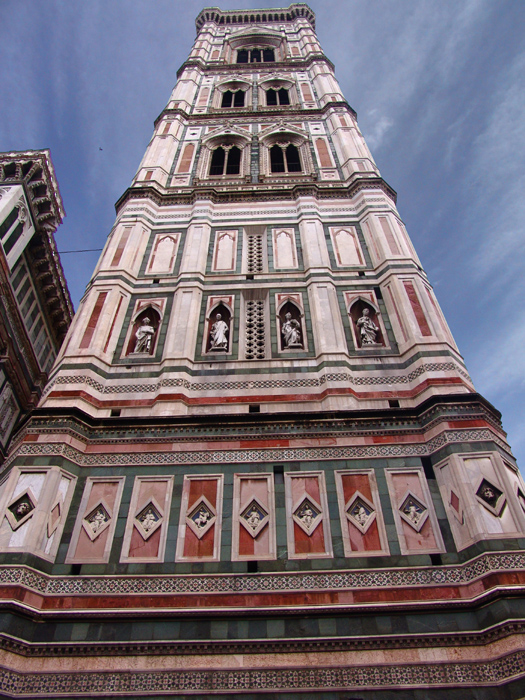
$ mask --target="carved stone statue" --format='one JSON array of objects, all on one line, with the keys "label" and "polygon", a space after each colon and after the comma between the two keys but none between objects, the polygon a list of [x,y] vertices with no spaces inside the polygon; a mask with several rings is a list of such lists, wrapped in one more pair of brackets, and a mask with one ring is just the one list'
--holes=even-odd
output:
[{"label": "carved stone statue", "polygon": [[19,520],[26,515],[31,511],[31,506],[26,502],[21,502],[16,508],[16,515]]},{"label": "carved stone statue", "polygon": [[408,508],[405,512],[408,517],[414,524],[418,524],[423,514],[421,511],[415,504],[411,503]]},{"label": "carved stone statue", "polygon": [[227,351],[228,347],[228,340],[227,336],[229,328],[226,322],[222,320],[221,313],[216,313],[215,322],[212,326],[210,336],[211,341],[210,350],[218,351]]},{"label": "carved stone statue", "polygon": [[93,517],[93,518],[89,524],[93,533],[97,533],[100,528],[105,524],[106,520],[106,516],[102,510],[98,510]]},{"label": "carved stone statue", "polygon": [[309,530],[312,524],[314,518],[314,514],[310,507],[307,504],[302,510],[298,517],[308,530]]},{"label": "carved stone statue", "polygon": [[154,513],[150,510],[148,510],[142,519],[141,524],[145,532],[147,532],[156,524],[156,519]]},{"label": "carved stone statue", "polygon": [[287,312],[285,315],[285,320],[282,325],[281,331],[283,338],[285,348],[301,348],[302,346],[300,324],[296,319],[293,319],[291,313]]},{"label": "carved stone statue", "polygon": [[370,317],[370,310],[366,306],[363,310],[363,314],[356,322],[360,335],[361,343],[362,346],[376,344],[376,338],[380,328],[374,323]]},{"label": "carved stone statue", "polygon": [[155,334],[155,328],[150,325],[150,320],[148,317],[144,317],[141,324],[136,333],[136,341],[133,353],[151,353],[152,342]]},{"label": "carved stone statue", "polygon": [[247,523],[255,530],[259,525],[260,521],[260,515],[256,508],[254,506],[248,515],[246,519]]},{"label": "carved stone statue", "polygon": [[202,507],[198,512],[197,516],[193,518],[194,523],[199,529],[204,527],[210,519],[210,513]]}]

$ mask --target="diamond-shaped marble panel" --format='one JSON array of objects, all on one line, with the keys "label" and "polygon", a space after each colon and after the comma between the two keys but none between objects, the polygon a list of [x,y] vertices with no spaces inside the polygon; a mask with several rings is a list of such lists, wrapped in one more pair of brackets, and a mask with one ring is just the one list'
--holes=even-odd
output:
[{"label": "diamond-shaped marble panel", "polygon": [[249,504],[241,513],[240,519],[241,523],[254,539],[259,534],[269,521],[269,514],[259,501],[254,497]]},{"label": "diamond-shaped marble panel", "polygon": [[201,496],[197,502],[186,517],[186,522],[190,528],[199,539],[203,537],[206,532],[210,529],[215,522],[216,518],[216,512],[214,508],[205,496]]},{"label": "diamond-shaped marble panel", "polygon": [[111,519],[111,511],[103,501],[100,501],[84,518],[82,522],[83,527],[92,542],[109,526]]},{"label": "diamond-shaped marble panel", "polygon": [[162,523],[162,515],[158,506],[152,498],[144,507],[143,506],[135,517],[135,526],[145,541],[158,529]]},{"label": "diamond-shaped marble panel", "polygon": [[37,504],[37,500],[29,488],[22,493],[17,495],[9,504],[6,510],[6,516],[13,530],[15,530],[25,523],[32,516]]},{"label": "diamond-shaped marble panel", "polygon": [[477,489],[476,494],[479,501],[492,513],[498,517],[501,515],[506,502],[506,500],[502,490],[497,487],[485,478],[483,478]]},{"label": "diamond-shaped marble panel", "polygon": [[293,513],[293,519],[303,530],[307,535],[311,535],[322,520],[322,509],[311,497],[305,497],[295,509]]},{"label": "diamond-shaped marble panel", "polygon": [[405,495],[399,508],[400,515],[406,522],[418,532],[420,532],[428,517],[428,508],[424,503],[410,492],[407,492]]},{"label": "diamond-shaped marble panel", "polygon": [[360,531],[364,534],[366,533],[376,517],[376,512],[373,504],[358,491],[356,492],[347,504],[345,510],[348,520]]}]

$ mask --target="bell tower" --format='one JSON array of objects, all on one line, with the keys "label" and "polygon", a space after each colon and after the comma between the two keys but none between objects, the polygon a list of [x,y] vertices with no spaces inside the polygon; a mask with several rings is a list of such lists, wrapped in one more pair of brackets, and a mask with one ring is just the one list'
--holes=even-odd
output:
[{"label": "bell tower", "polygon": [[[403,691],[403,697],[447,700],[476,685],[476,699],[489,700],[495,684],[514,699],[523,680],[525,489],[495,408],[477,394],[396,206],[396,193],[383,179],[315,34],[315,15],[305,3],[282,9],[224,11],[206,7],[196,19],[197,36],[134,178],[118,202],[116,221],[51,374],[41,402],[14,442],[0,496],[0,587],[8,648],[5,659],[13,694],[93,696],[230,698],[281,697],[388,699],[390,691]],[[69,671],[59,657],[79,656],[83,671]],[[29,658],[19,674],[18,653]]]}]

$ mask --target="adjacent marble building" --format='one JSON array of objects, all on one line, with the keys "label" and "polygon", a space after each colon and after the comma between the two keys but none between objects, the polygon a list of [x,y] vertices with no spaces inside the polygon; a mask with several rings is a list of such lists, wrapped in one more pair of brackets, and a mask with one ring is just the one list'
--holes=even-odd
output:
[{"label": "adjacent marble building", "polygon": [[525,490],[496,410],[476,391],[396,207],[396,193],[382,178],[315,34],[315,16],[305,3],[296,3],[285,9],[228,11],[208,7],[197,16],[197,37],[130,187],[118,201],[116,222],[63,345],[40,404],[13,444],[0,496],[1,690],[7,697],[130,697],[378,699],[520,698],[524,682]]},{"label": "adjacent marble building", "polygon": [[0,153],[0,455],[0,463],[4,460],[13,430],[38,403],[52,366],[72,319],[73,309],[54,239],[54,234],[64,215],[63,207],[49,151],[33,151]]}]

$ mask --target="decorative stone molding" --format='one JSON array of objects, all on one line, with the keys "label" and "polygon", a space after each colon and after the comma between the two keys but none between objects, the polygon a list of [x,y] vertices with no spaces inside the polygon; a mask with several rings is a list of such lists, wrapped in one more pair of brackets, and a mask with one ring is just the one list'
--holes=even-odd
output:
[{"label": "decorative stone molding", "polygon": [[301,572],[241,574],[158,575],[68,576],[52,576],[25,566],[0,565],[0,584],[6,586],[18,586],[45,595],[127,595],[134,594],[147,596],[155,594],[254,593],[323,591],[406,588],[418,589],[422,586],[443,585],[468,585],[498,572],[506,573],[521,572],[525,569],[525,551],[485,553],[465,563],[455,565],[426,567],[409,567]]},{"label": "decorative stone molding", "polygon": [[343,446],[337,447],[288,447],[280,449],[206,450],[167,452],[154,452],[136,453],[130,444],[130,452],[114,452],[99,454],[86,454],[72,446],[61,443],[23,443],[12,453],[9,464],[18,457],[25,456],[52,455],[63,456],[80,466],[113,465],[144,465],[253,463],[262,462],[315,461],[321,459],[339,460],[373,458],[428,456],[447,444],[492,441],[508,451],[508,446],[489,429],[447,431],[426,442]]}]

